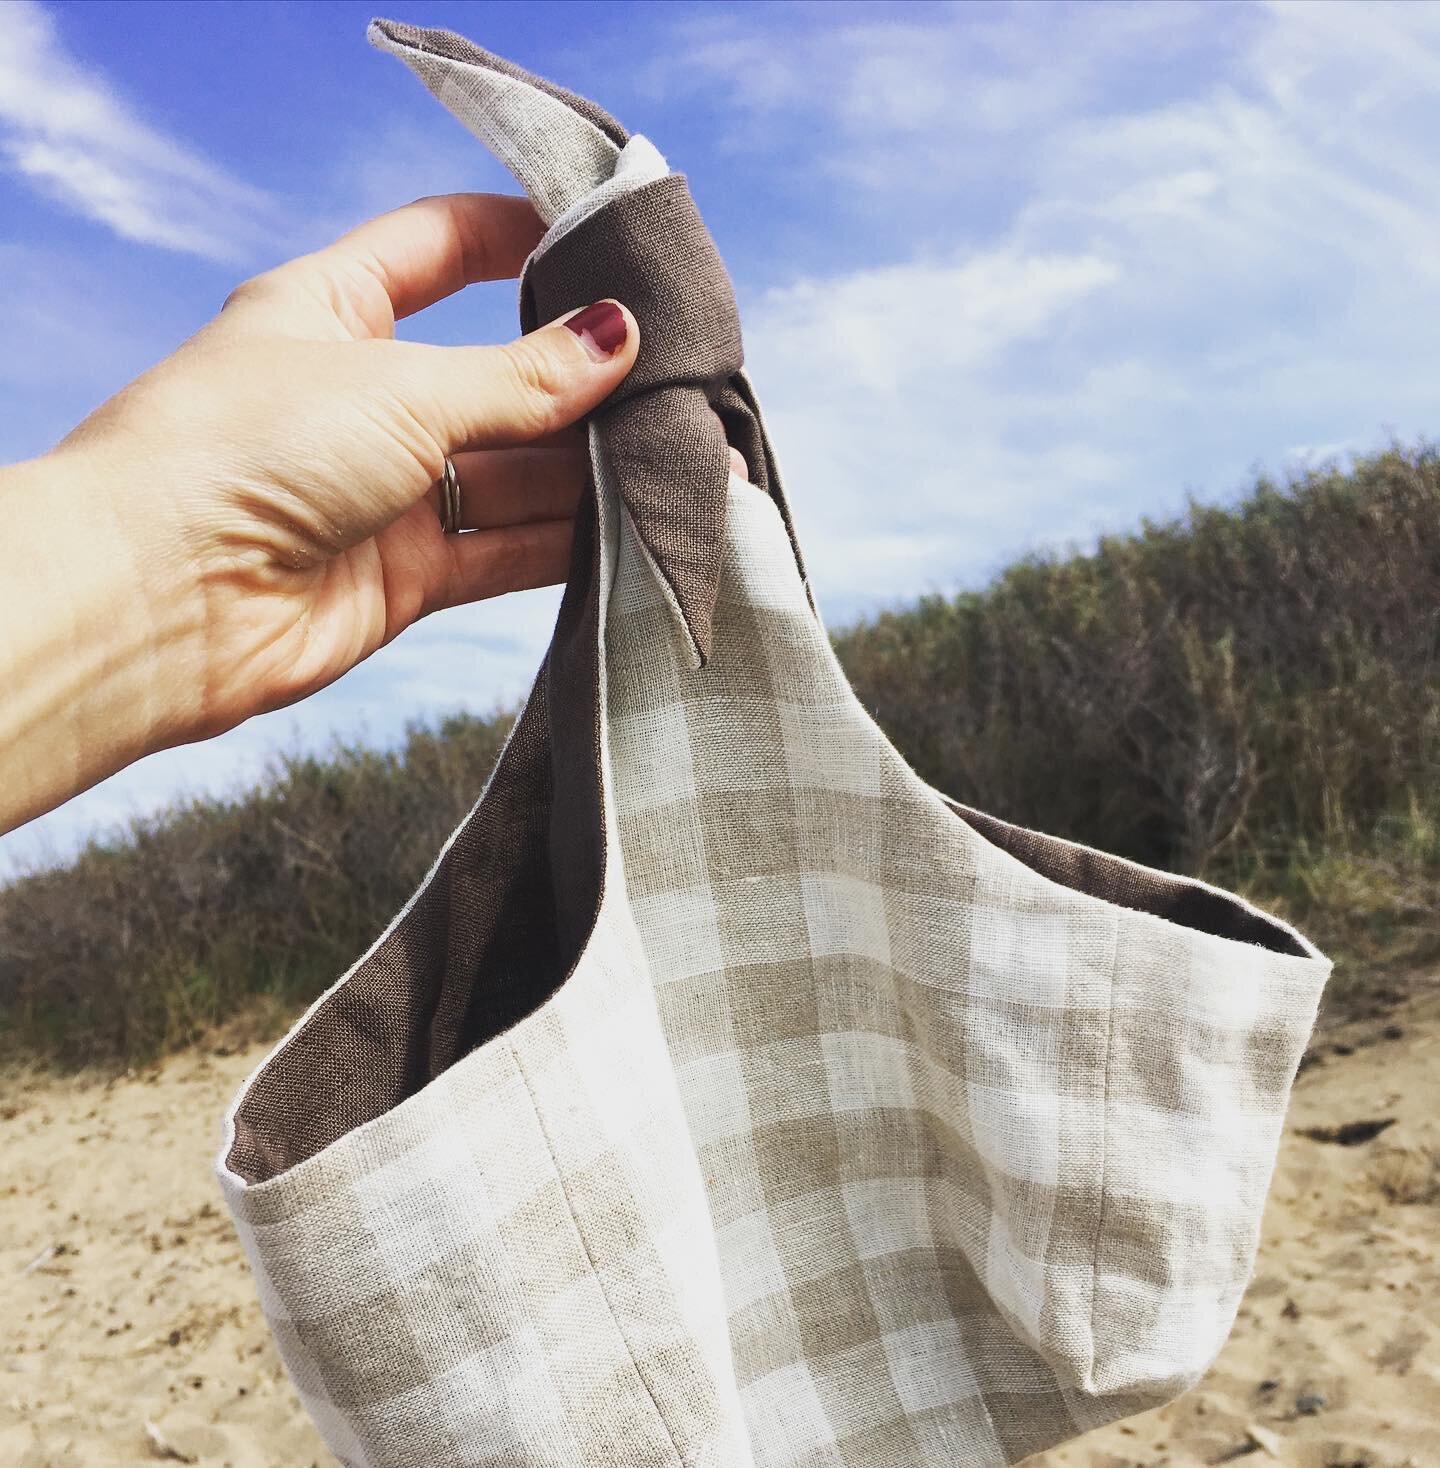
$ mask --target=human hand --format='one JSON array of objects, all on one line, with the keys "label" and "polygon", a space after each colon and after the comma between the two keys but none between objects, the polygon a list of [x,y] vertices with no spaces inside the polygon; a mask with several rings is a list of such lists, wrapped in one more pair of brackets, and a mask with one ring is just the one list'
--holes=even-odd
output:
[{"label": "human hand", "polygon": [[[107,466],[137,558],[169,600],[177,595],[203,613],[185,655],[199,698],[187,721],[197,734],[218,732],[255,713],[293,701],[333,680],[430,610],[564,578],[573,514],[587,471],[583,430],[563,431],[616,387],[633,362],[638,339],[632,318],[612,302],[601,307],[609,352],[589,351],[572,331],[553,325],[503,347],[439,347],[394,341],[395,322],[473,282],[514,277],[544,229],[527,200],[499,196],[463,195],[423,200],[368,222],[331,246],[246,281],[231,294],[220,314],[174,354],[102,406],[60,446],[56,458]],[[478,535],[442,535],[432,488],[451,454],[461,481],[464,524]]]},{"label": "human hand", "polygon": [[[604,302],[504,346],[437,347],[393,340],[395,322],[475,281],[514,277],[544,230],[529,201],[504,196],[460,195],[422,200],[366,223],[333,245],[246,281],[200,333],[93,413],[49,455],[0,476],[0,508],[22,516],[8,537],[19,558],[46,577],[26,590],[27,565],[7,568],[0,617],[32,634],[0,659],[14,697],[0,721],[0,830],[18,824],[151,750],[215,734],[325,686],[429,611],[565,578],[574,513],[589,470],[581,418],[618,384],[634,362],[638,329],[625,308]],[[467,535],[442,535],[433,492],[447,454],[457,466]]]}]

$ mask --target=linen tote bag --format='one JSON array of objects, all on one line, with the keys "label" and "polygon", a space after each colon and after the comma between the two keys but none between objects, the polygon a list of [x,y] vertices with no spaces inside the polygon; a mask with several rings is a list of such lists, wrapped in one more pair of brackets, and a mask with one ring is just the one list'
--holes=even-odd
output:
[{"label": "linen tote bag", "polygon": [[[594,491],[579,517],[574,563],[548,653],[489,784],[402,912],[250,1076],[229,1111],[218,1171],[289,1373],[336,1456],[353,1468],[886,1468],[1002,1464],[1178,1394],[1199,1377],[1224,1341],[1251,1268],[1285,1106],[1329,965],[1302,936],[1233,895],[1000,822],[948,800],[912,773],[851,693],[811,601],[773,453],[746,376],[731,288],[680,174],[598,108],[448,33],[376,21],[371,40],[399,57],[516,173],[550,227],[521,277],[524,327],[609,294],[631,306],[643,332],[636,370],[589,422]],[[756,484],[732,476],[712,405]]]}]

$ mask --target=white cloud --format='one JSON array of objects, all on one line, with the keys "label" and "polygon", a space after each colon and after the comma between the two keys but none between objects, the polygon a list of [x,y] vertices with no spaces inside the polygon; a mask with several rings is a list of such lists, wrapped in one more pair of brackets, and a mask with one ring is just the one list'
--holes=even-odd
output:
[{"label": "white cloud", "polygon": [[[806,279],[743,302],[748,356],[794,495],[822,598],[849,607],[973,581],[1018,551],[1078,539],[1178,507],[1185,488],[1210,498],[1237,490],[1266,459],[1305,460],[1305,445],[1361,447],[1434,429],[1432,321],[1440,314],[1440,6],[1328,6],[1051,8],[1058,32],[1021,6],[977,26],[972,11],[906,11],[888,26],[822,27],[790,46],[751,40],[768,54],[767,129],[792,136],[782,113],[798,113],[824,159],[863,186],[852,217],[868,221],[891,265]],[[1019,172],[1026,177],[1014,205],[983,218],[937,197]],[[1013,83],[1038,100],[974,106],[976,69],[1006,63],[978,92],[999,99]],[[1160,56],[1179,67],[1161,89],[1135,84],[1134,62]],[[713,71],[749,62],[711,39],[701,58]],[[919,195],[938,225],[919,234],[900,223]],[[935,260],[940,221],[966,242]]]},{"label": "white cloud", "polygon": [[997,162],[1016,179],[1023,177],[1047,129],[1063,119],[1107,104],[1119,69],[1127,65],[1151,76],[1215,27],[1207,3],[1183,0],[1161,6],[1124,3],[1045,6],[981,6],[961,3],[868,7],[833,4],[783,7],[779,26],[758,24],[756,10],[691,14],[673,27],[672,44],[649,76],[650,90],[662,95],[708,88],[727,100],[724,135],[729,146],[775,154],[778,118],[799,114],[811,122],[788,135],[808,170],[831,184],[886,192],[903,188],[947,195]]},{"label": "white cloud", "polygon": [[[1063,479],[1074,490],[1115,470],[1111,457],[1077,444],[1028,444],[1024,456],[1005,451],[999,439],[1010,413],[996,388],[1028,344],[1061,333],[1077,311],[1116,288],[1120,274],[1112,263],[1093,255],[1028,255],[1005,247],[947,262],[903,264],[770,290],[745,307],[747,359],[761,389],[820,587],[830,605],[920,591],[976,570],[995,542],[996,519],[1034,506],[1034,497],[1016,497],[1017,480],[1055,472],[1057,451],[1066,457]],[[1024,528],[1011,522],[1011,543]]]},{"label": "white cloud", "polygon": [[235,178],[205,158],[144,122],[96,73],[83,67],[67,51],[50,12],[32,0],[10,0],[5,9],[5,44],[0,49],[0,163],[63,206],[101,224],[123,238],[223,262],[243,261],[275,234],[275,205],[268,194]]},{"label": "white cloud", "polygon": [[771,365],[799,375],[814,370],[840,374],[868,399],[901,397],[915,362],[938,377],[982,368],[1004,350],[1051,328],[1071,304],[1114,282],[1119,272],[1112,263],[1095,256],[1024,256],[1005,248],[949,262],[920,262],[860,271],[832,280],[809,279],[767,292],[757,303],[758,326],[748,334]]}]

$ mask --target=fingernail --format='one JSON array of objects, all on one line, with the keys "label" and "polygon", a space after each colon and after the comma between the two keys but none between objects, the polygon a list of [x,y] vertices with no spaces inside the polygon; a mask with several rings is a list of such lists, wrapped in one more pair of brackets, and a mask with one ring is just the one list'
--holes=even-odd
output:
[{"label": "fingernail", "polygon": [[565,321],[564,325],[578,336],[593,361],[602,362],[611,359],[624,345],[628,332],[625,314],[614,302],[602,301],[587,307]]}]

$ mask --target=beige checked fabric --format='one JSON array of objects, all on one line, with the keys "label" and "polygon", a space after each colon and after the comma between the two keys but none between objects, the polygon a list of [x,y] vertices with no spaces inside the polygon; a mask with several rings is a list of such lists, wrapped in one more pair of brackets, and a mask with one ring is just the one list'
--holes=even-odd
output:
[{"label": "beige checked fabric", "polygon": [[[928,1468],[1003,1464],[1179,1394],[1202,1374],[1225,1340],[1250,1271],[1286,1103],[1330,965],[1298,933],[1233,896],[998,822],[950,802],[911,771],[854,697],[813,608],[771,462],[769,492],[728,479],[703,648],[594,424],[594,535],[577,572],[591,616],[568,615],[495,777],[407,907],[252,1076],[231,1108],[218,1168],[270,1322],[300,1394],[341,1462],[362,1468]],[[531,712],[542,704],[588,731],[602,845],[594,911],[571,951],[533,916],[544,908],[510,872],[529,858],[495,838],[515,822],[517,773],[542,757]],[[568,780],[557,752],[531,790],[552,855],[538,886],[559,885],[581,809],[552,797]],[[591,702],[578,707],[559,658],[569,635],[592,648]],[[430,67],[468,43],[419,32]],[[495,926],[474,915],[494,888],[504,889]]]}]

